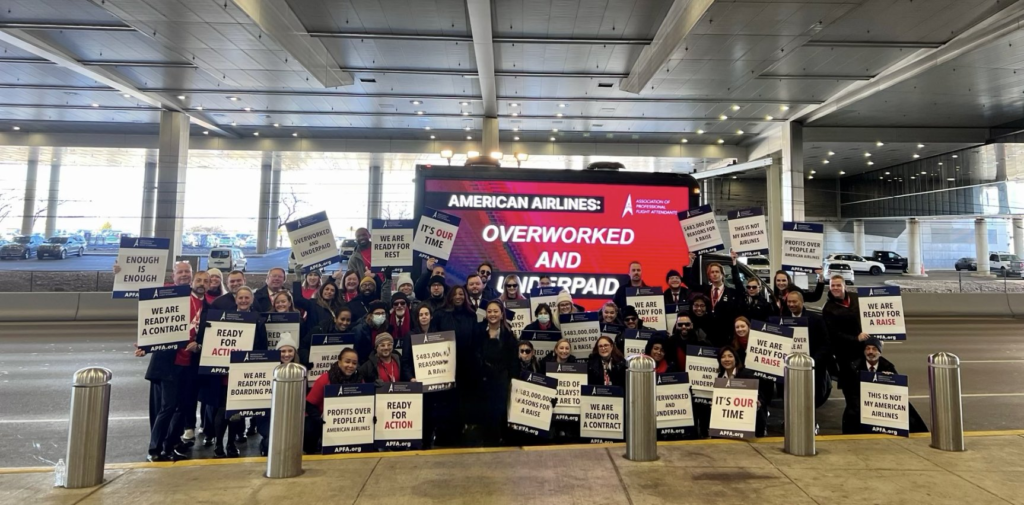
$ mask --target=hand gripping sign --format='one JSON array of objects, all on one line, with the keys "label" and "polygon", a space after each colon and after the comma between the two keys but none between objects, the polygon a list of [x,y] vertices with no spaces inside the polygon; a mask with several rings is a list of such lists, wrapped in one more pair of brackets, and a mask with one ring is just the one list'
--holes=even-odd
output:
[{"label": "hand gripping sign", "polygon": [[757,207],[732,211],[727,214],[732,250],[740,256],[746,256],[769,255],[769,247],[766,222],[763,208]]},{"label": "hand gripping sign", "polygon": [[317,270],[327,266],[341,262],[341,257],[337,243],[325,211],[324,211],[286,223],[292,252],[297,263],[302,264],[302,273],[307,273],[312,270]]},{"label": "hand gripping sign", "polygon": [[607,441],[618,441],[624,439],[624,389],[613,386],[593,386],[585,385],[581,387],[580,422],[580,438],[590,439],[591,443],[599,443]]},{"label": "hand gripping sign", "polygon": [[626,356],[633,354],[644,354],[648,341],[656,335],[668,336],[664,331],[649,329],[632,329],[626,328],[623,334],[623,351]]},{"label": "hand gripping sign", "polygon": [[908,398],[909,392],[907,376],[861,371],[859,375],[860,385],[860,421],[863,431],[869,433],[880,433],[908,437],[909,433],[909,407]]},{"label": "hand gripping sign", "polygon": [[906,340],[907,337],[900,286],[884,286],[878,287],[858,288],[861,326],[862,331],[883,341]]},{"label": "hand gripping sign", "polygon": [[710,437],[742,439],[754,438],[756,434],[756,415],[758,396],[758,379],[718,378],[715,381],[711,420],[709,426]]},{"label": "hand gripping sign", "polygon": [[459,217],[429,208],[424,208],[417,227],[413,241],[413,250],[421,258],[435,258],[438,265],[446,265],[451,253],[461,221]]},{"label": "hand gripping sign", "polygon": [[274,369],[281,364],[280,357],[280,351],[233,351],[230,356],[231,364],[228,376],[228,393],[226,407],[226,417],[230,418],[235,414],[245,417],[263,417],[269,415],[271,407],[272,382]]},{"label": "hand gripping sign", "polygon": [[544,438],[549,438],[551,434],[551,426],[553,411],[552,400],[556,397],[558,380],[544,375],[528,372],[520,379],[512,379],[508,410],[508,424],[511,429]]},{"label": "hand gripping sign", "polygon": [[456,359],[455,331],[445,331],[436,333],[414,334],[410,336],[415,369],[415,376],[418,382],[422,384],[424,393],[447,390],[455,387]]},{"label": "hand gripping sign", "polygon": [[509,323],[514,335],[519,339],[522,329],[529,324],[531,319],[531,310],[529,300],[520,300],[509,300],[505,302],[506,310],[512,312],[513,316]]},{"label": "hand gripping sign", "polygon": [[174,286],[172,287],[144,288],[139,290],[137,347],[147,352],[159,350],[175,350],[185,346],[190,341],[190,286]]},{"label": "hand gripping sign", "polygon": [[553,412],[555,421],[579,423],[581,396],[581,386],[588,385],[587,363],[583,362],[571,363],[557,363],[547,362],[546,367],[547,376],[556,379],[558,383],[557,396],[558,401]]},{"label": "hand gripping sign", "polygon": [[781,262],[783,270],[802,272],[813,272],[822,268],[823,250],[823,225],[818,223],[794,222],[783,222],[782,239],[782,251]]},{"label": "hand gripping sign", "polygon": [[254,312],[244,312],[208,310],[207,314],[208,326],[205,330],[200,357],[199,374],[216,374],[225,375],[229,373],[231,351],[249,351],[253,350],[254,341],[259,314]]},{"label": "hand gripping sign", "polygon": [[113,298],[137,298],[139,289],[158,287],[163,285],[167,265],[170,240],[165,238],[151,238],[139,237],[135,238],[121,237],[117,263],[120,270],[114,275]]},{"label": "hand gripping sign", "polygon": [[374,436],[375,386],[371,384],[340,384],[324,386],[324,404],[322,436],[322,454],[354,453],[371,452],[376,450]]},{"label": "hand gripping sign", "polygon": [[708,204],[694,209],[678,212],[677,216],[685,238],[688,250],[695,254],[704,254],[719,251],[725,248],[718,228],[714,212]]},{"label": "hand gripping sign", "polygon": [[373,219],[371,223],[372,231],[371,270],[375,272],[381,272],[388,268],[408,269],[412,267],[414,258],[412,247],[415,224],[415,220],[393,220]]},{"label": "hand gripping sign", "polygon": [[312,334],[309,355],[310,366],[307,377],[309,388],[323,374],[328,372],[331,366],[337,362],[341,351],[348,347],[354,348],[356,341],[355,335],[350,333],[342,334]]},{"label": "hand gripping sign", "polygon": [[422,445],[423,398],[422,384],[417,382],[404,383],[399,381],[394,383],[385,383],[376,389],[376,411],[377,419],[375,427],[375,437],[377,448],[384,451],[419,449]]},{"label": "hand gripping sign", "polygon": [[554,286],[548,287],[536,287],[531,289],[529,297],[530,307],[531,314],[535,314],[538,306],[542,304],[546,304],[553,315],[552,320],[556,327],[560,327],[557,306],[557,295],[565,288]]}]

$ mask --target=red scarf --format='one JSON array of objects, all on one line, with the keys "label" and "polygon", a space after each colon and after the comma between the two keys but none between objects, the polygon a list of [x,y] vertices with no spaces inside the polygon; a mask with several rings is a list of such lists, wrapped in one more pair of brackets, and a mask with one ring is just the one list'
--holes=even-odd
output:
[{"label": "red scarf", "polygon": [[[203,307],[204,298],[198,297],[193,294],[190,297],[190,313],[189,336],[189,343],[196,340],[197,331]],[[190,366],[193,353],[182,346],[177,352],[175,358],[175,364],[179,366]]]}]

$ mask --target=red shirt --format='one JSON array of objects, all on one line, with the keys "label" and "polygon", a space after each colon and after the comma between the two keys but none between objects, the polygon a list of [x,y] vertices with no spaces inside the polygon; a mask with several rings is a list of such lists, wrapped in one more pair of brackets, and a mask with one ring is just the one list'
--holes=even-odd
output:
[{"label": "red shirt", "polygon": [[317,287],[308,288],[303,286],[302,291],[302,296],[306,299],[311,299],[316,292],[317,292],[319,288]]},{"label": "red shirt", "polygon": [[[190,312],[189,335],[189,342],[195,342],[199,323],[202,312],[204,299],[191,294],[190,297]],[[194,353],[183,347],[178,350],[175,357],[175,365],[182,366],[190,366]]]},{"label": "red shirt", "polygon": [[399,365],[393,358],[389,364],[382,361],[378,361],[378,376],[381,381],[386,382],[399,382]]},{"label": "red shirt", "polygon": [[668,361],[663,359],[663,360],[657,363],[655,370],[656,373],[661,374],[666,372],[668,367]]}]

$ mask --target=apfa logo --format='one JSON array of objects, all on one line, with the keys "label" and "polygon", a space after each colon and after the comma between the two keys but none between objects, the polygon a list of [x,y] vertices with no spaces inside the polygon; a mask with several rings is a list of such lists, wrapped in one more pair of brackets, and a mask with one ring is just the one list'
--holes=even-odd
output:
[{"label": "apfa logo", "polygon": [[626,214],[633,215],[633,209],[631,197],[631,193],[627,197],[621,217],[624,218]]}]

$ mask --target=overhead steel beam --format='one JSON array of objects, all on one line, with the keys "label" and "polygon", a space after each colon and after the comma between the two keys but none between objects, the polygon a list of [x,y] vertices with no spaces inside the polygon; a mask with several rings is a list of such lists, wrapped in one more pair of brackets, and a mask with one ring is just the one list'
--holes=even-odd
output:
[{"label": "overhead steel beam", "polygon": [[491,0],[467,0],[467,5],[479,80],[484,111],[484,115],[488,117],[497,117],[496,78],[492,33]]},{"label": "overhead steel beam", "polygon": [[133,27],[126,25],[92,24],[74,23],[43,23],[21,22],[0,22],[0,29],[50,30],[77,31],[113,31],[132,32],[137,31]]},{"label": "overhead steel beam", "polygon": [[[478,61],[478,70],[472,70],[413,69],[357,68],[344,68],[340,70],[354,74],[394,74],[458,76],[476,79],[481,73],[486,71],[479,68]],[[491,75],[502,77],[534,77],[557,78],[600,78],[619,79],[627,77],[627,74],[572,72],[559,73],[555,72],[504,71],[493,71],[493,54],[491,54],[492,64]],[[480,88],[484,88],[483,81]],[[486,80],[480,76],[481,81]]]},{"label": "overhead steel beam", "polygon": [[639,94],[647,85],[657,72],[661,70],[671,56],[716,0],[675,0],[669,10],[664,21],[659,28],[652,43],[643,49],[639,57],[633,66],[629,74],[620,84],[619,88],[624,91]]},{"label": "overhead steel beam", "polygon": [[985,143],[990,137],[990,130],[986,128],[882,128],[860,127],[805,127],[803,131],[804,143],[820,143],[843,142],[851,143],[864,142],[874,143],[881,141],[887,144],[906,143],[938,144],[943,143]]},{"label": "overhead steel beam", "polygon": [[761,80],[823,80],[846,81],[866,81],[871,80],[875,76],[855,76],[833,75],[760,75],[755,78]]},{"label": "overhead steel beam", "polygon": [[27,109],[48,109],[71,110],[86,110],[109,111],[123,111],[146,112],[158,112],[164,109],[157,107],[117,106],[103,106],[79,105],[57,104],[28,104],[6,103],[0,103],[0,108],[5,109],[14,109],[18,108]]},{"label": "overhead steel beam", "polygon": [[[117,74],[103,67],[86,66],[77,61],[72,55],[57,47],[23,30],[9,29],[0,31],[0,41],[44,59],[48,60],[97,82],[111,87],[138,100],[151,106],[181,112],[186,112],[168,96],[143,92]],[[193,112],[189,114],[191,121],[203,127],[229,137],[237,137],[234,134],[221,128],[202,114]]]},{"label": "overhead steel beam", "polygon": [[1024,2],[1014,2],[958,35],[938,49],[921,49],[911,56],[891,66],[869,81],[862,83],[855,83],[833,96],[820,105],[806,108],[799,113],[797,119],[803,120],[805,124],[815,121],[871,96],[922,74],[956,58],[992,44],[1000,39],[1021,29],[1021,24],[1024,20]]},{"label": "overhead steel beam", "polygon": [[911,49],[932,48],[940,48],[944,43],[912,42],[878,41],[839,41],[817,40],[812,40],[805,43],[803,47],[840,47],[863,48],[907,48]]},{"label": "overhead steel beam", "polygon": [[[489,116],[476,114],[447,114],[427,113],[421,114],[393,112],[368,112],[333,110],[329,111],[319,110],[312,111],[269,109],[253,109],[248,111],[235,109],[215,109],[203,108],[202,112],[210,114],[243,114],[329,116],[369,117],[445,118],[456,119],[481,119]],[[696,122],[715,121],[722,122],[716,117],[667,117],[645,116],[564,116],[560,117],[546,116],[532,116],[503,114],[495,117],[520,120],[573,121],[635,121],[676,122],[683,121]],[[749,123],[785,123],[786,119],[768,119],[761,117],[739,118],[725,120]],[[716,135],[720,133],[707,132],[708,135]],[[200,109],[186,109],[190,111],[197,111]]]},{"label": "overhead steel beam", "polygon": [[[185,69],[198,68],[195,64],[188,63],[168,62],[125,61],[93,60],[76,60],[76,63],[86,66],[111,66],[134,67],[167,68],[185,68]],[[54,62],[46,59],[14,58],[0,58],[0,63],[22,64],[45,65],[57,64]]]},{"label": "overhead steel beam", "polygon": [[[377,33],[331,32],[309,32],[310,37],[319,38],[352,39],[357,40],[385,40],[418,41],[463,42],[468,43],[473,41],[472,36],[404,34]],[[492,37],[492,43],[520,43],[586,45],[649,45],[653,39],[615,39],[593,38],[551,37]]]}]

